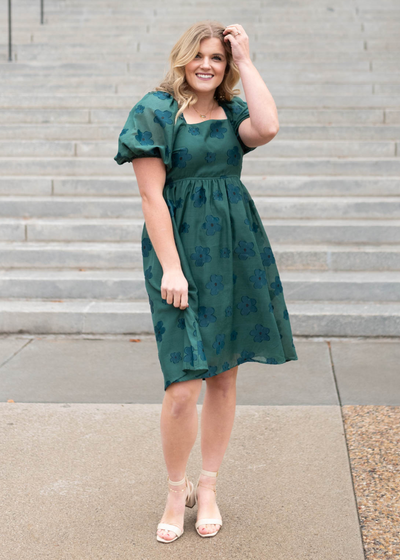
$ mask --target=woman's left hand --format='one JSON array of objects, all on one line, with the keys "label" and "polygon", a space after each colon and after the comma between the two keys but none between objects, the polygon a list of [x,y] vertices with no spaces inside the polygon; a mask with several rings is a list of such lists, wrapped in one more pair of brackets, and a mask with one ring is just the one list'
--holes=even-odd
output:
[{"label": "woman's left hand", "polygon": [[249,39],[242,25],[238,24],[233,24],[226,27],[223,33],[225,36],[223,41],[230,41],[232,53],[233,61],[238,65],[243,62],[247,62],[251,61],[250,54],[249,43]]}]

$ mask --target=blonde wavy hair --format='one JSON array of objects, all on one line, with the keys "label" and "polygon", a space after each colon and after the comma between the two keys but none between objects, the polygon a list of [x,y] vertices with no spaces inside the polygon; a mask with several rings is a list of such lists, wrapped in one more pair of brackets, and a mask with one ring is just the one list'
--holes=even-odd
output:
[{"label": "blonde wavy hair", "polygon": [[227,101],[231,101],[234,95],[239,95],[241,90],[233,88],[240,78],[240,73],[238,68],[233,60],[231,48],[229,40],[225,43],[223,32],[226,26],[217,21],[205,20],[196,23],[186,30],[173,47],[170,53],[169,58],[170,68],[161,83],[153,89],[156,91],[163,91],[168,93],[173,96],[178,103],[179,109],[175,118],[175,124],[180,115],[187,107],[196,103],[199,97],[192,92],[186,79],[184,66],[194,59],[199,51],[201,40],[211,38],[218,38],[223,46],[227,62],[225,70],[225,75],[222,82],[216,89],[214,98]]}]

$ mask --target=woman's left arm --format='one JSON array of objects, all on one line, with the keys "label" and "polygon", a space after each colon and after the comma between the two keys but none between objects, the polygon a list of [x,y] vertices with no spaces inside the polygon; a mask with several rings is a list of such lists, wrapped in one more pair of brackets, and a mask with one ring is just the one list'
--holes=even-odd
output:
[{"label": "woman's left arm", "polygon": [[[279,123],[276,105],[273,98],[260,74],[250,59],[249,40],[244,28],[239,24],[233,24],[226,27],[224,31],[225,36],[224,40],[229,40],[231,44],[232,54],[234,61],[239,69],[250,117],[242,122],[239,127],[239,133],[242,140],[248,147],[256,147],[267,143],[272,140],[279,130]],[[236,34],[238,30],[241,34]]]}]

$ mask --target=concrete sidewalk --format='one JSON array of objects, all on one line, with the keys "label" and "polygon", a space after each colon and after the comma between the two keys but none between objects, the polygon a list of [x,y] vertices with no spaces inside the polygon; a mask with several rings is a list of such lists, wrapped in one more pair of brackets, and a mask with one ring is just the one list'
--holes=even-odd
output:
[{"label": "concrete sidewalk", "polygon": [[[300,360],[278,366],[249,363],[239,365],[237,410],[231,439],[219,472],[218,501],[224,524],[217,538],[201,539],[194,530],[197,507],[185,511],[185,535],[170,545],[156,542],[155,531],[163,511],[168,490],[159,428],[163,383],[154,337],[140,337],[133,342],[127,337],[87,339],[68,337],[20,337],[0,338],[0,408],[3,449],[0,458],[0,497],[2,505],[0,517],[1,558],[9,560],[124,559],[191,558],[317,560],[363,560],[384,546],[384,552],[400,550],[395,528],[378,521],[380,512],[375,510],[374,529],[365,515],[364,500],[373,501],[381,479],[393,490],[398,481],[386,477],[375,468],[374,486],[370,486],[361,467],[369,441],[362,439],[361,411],[378,411],[376,430],[384,414],[391,410],[392,431],[398,429],[400,394],[398,370],[400,347],[397,339],[310,339],[294,337]],[[200,417],[206,382],[198,402],[199,432],[186,469],[191,480],[196,481],[201,465],[200,440]],[[346,424],[351,428],[357,419],[359,443],[346,437]],[[387,449],[381,469],[387,468],[391,451]],[[393,498],[392,522],[400,512]]]}]

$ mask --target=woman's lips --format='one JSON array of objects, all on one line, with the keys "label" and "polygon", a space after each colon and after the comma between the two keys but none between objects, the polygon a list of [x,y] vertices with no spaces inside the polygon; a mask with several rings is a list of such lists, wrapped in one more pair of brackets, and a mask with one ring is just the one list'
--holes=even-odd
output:
[{"label": "woman's lips", "polygon": [[213,77],[213,75],[209,75],[211,76],[208,78],[201,77],[200,75],[196,74],[196,76],[200,79],[204,81],[211,80]]}]

